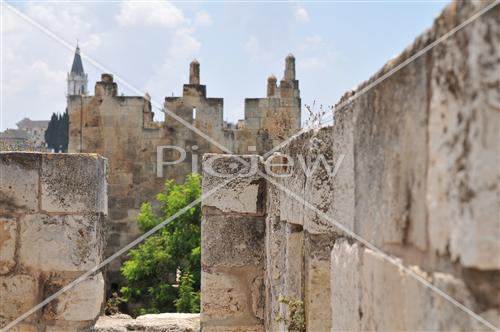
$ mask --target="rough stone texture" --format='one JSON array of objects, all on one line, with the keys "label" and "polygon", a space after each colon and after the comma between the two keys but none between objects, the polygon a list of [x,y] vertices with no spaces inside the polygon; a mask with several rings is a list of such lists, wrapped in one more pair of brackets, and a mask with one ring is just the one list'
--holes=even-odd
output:
[{"label": "rough stone texture", "polygon": [[0,275],[5,274],[11,271],[14,266],[16,265],[15,256],[17,237],[17,224],[16,219],[12,218],[0,218]]},{"label": "rough stone texture", "polygon": [[221,217],[220,215],[204,215],[202,223],[202,243],[204,243],[204,254],[201,261],[203,265],[214,267],[219,266],[256,266],[262,263],[264,256],[264,244],[265,228],[264,221],[261,217],[245,216],[235,216],[233,215]]},{"label": "rough stone texture", "polygon": [[[45,154],[43,158],[41,176],[42,177],[41,186],[42,193],[41,198],[41,210],[48,212],[67,212],[80,213],[92,211],[99,213],[103,213],[107,211],[107,203],[106,180],[107,169],[102,163],[94,162],[99,159],[98,155],[73,155],[71,159],[62,154]],[[62,168],[66,172],[60,172]]]},{"label": "rough stone texture", "polygon": [[19,217],[20,231],[19,263],[43,271],[86,271],[97,265],[101,261],[103,249],[102,229],[104,221],[100,214],[76,215],[59,215],[53,216],[42,214],[34,214]]},{"label": "rough stone texture", "polygon": [[[261,180],[255,175],[245,177],[239,177],[235,186],[227,184],[217,190],[218,196],[223,205],[213,200],[203,200],[202,238],[201,242],[202,258],[201,289],[203,295],[201,299],[201,323],[204,330],[217,331],[229,331],[242,329],[250,331],[263,330],[264,309],[265,221],[263,214],[265,201],[261,196],[262,188],[254,191],[254,186],[260,187]],[[218,155],[210,155],[203,159],[211,164],[210,157],[217,157],[213,169],[221,174],[233,174],[243,168],[243,163],[236,164],[237,159]],[[202,188],[204,193],[226,182],[226,178],[215,176],[210,171],[203,173]],[[234,203],[232,207],[228,202],[234,202],[232,196],[243,197],[249,202],[244,204]],[[263,170],[262,159],[254,156],[257,169]],[[245,193],[245,185],[250,189]],[[249,172],[239,172],[244,175]],[[248,162],[250,158],[244,157]]]},{"label": "rough stone texture", "polygon": [[[0,276],[0,286],[2,297],[2,301],[0,301],[0,326],[4,326],[7,323],[16,318],[21,314],[27,311],[37,304],[38,284],[37,279],[30,275],[20,274],[9,276]],[[30,316],[27,321],[31,321],[33,316]]]},{"label": "rough stone texture", "polygon": [[[69,152],[86,152],[97,153],[109,159],[109,230],[105,255],[111,255],[141,234],[136,225],[136,218],[141,204],[146,201],[154,202],[156,194],[162,190],[166,179],[181,181],[191,172],[199,172],[203,154],[213,152],[221,153],[225,149],[239,154],[250,153],[262,154],[300,129],[301,107],[299,84],[295,77],[295,59],[288,57],[285,62],[287,76],[275,87],[273,95],[245,100],[245,119],[239,121],[237,125],[225,122],[223,114],[223,98],[207,98],[207,87],[200,82],[200,65],[196,60],[190,65],[190,83],[183,86],[182,96],[166,97],[163,105],[154,105],[149,96],[120,96],[112,75],[103,73],[101,80],[96,83],[94,96],[76,94],[68,97],[69,126]],[[255,213],[255,203],[247,200],[260,187],[256,184],[233,198],[227,198],[236,210]],[[108,266],[108,285],[115,283],[119,286],[123,283],[118,269],[122,263],[118,260]],[[180,152],[164,146],[176,146],[186,151],[185,159],[179,163],[157,167],[157,157],[166,162],[178,160],[181,156]],[[157,108],[162,106],[170,112],[161,123],[154,121],[153,105]],[[52,206],[52,198],[44,198],[43,204],[49,210],[65,210],[64,206]],[[78,204],[72,204],[73,208],[78,209],[87,203],[78,199]],[[79,196],[76,191],[68,197],[73,202]],[[194,131],[185,124],[193,125],[199,132]],[[208,141],[207,137],[218,143],[214,144]],[[19,196],[19,205],[25,199]],[[91,183],[82,183],[84,188]],[[215,203],[219,196],[213,196]]]},{"label": "rough stone texture", "polygon": [[0,155],[0,160],[2,167],[0,170],[1,185],[0,200],[1,204],[0,209],[7,211],[25,210],[34,211],[38,210],[39,198],[39,171],[41,167],[41,154],[35,154],[13,153],[11,154],[4,154]]},{"label": "rough stone texture", "polygon": [[134,319],[127,315],[101,316],[97,321],[95,325],[91,330],[93,332],[123,332],[134,331],[163,332],[195,332],[200,331],[200,314],[167,313],[161,314],[151,314],[140,316]]},{"label": "rough stone texture", "polygon": [[[202,186],[203,192],[210,193],[203,201],[204,206],[209,206],[217,209],[223,212],[259,215],[264,214],[264,200],[261,194],[265,189],[265,181],[258,176],[257,172],[263,170],[262,158],[255,155],[251,156],[240,156],[236,157],[228,155],[210,154],[203,155],[203,166],[204,174]],[[231,181],[221,187],[221,183],[228,181],[234,177],[239,177],[237,181]]]},{"label": "rough stone texture", "polygon": [[[489,328],[444,297],[440,290],[500,329],[500,236],[500,138],[500,5],[494,8],[386,79],[381,78],[485,6],[489,2],[454,2],[448,6],[430,29],[355,91],[347,92],[339,102],[334,125],[315,128],[294,137],[264,162],[269,165],[257,174],[267,182],[259,195],[265,199],[264,276],[264,329],[275,331],[291,330],[290,311],[285,301],[303,301],[305,310],[305,328],[309,331],[483,331]],[[245,211],[234,202],[240,194],[248,189],[247,201],[256,193],[245,179],[237,178],[221,199],[233,192],[234,197],[204,209],[207,220],[216,216],[227,223],[235,216],[242,219]],[[221,233],[220,242],[247,244],[248,225],[222,232],[218,222],[205,223],[202,236]],[[223,274],[210,273],[210,282],[202,291],[214,299],[227,296],[228,276],[237,270],[229,265]],[[213,245],[204,247],[211,262],[242,260],[239,250],[222,250]],[[201,319],[203,326],[209,326],[220,318],[214,314]],[[230,325],[233,330],[242,325],[249,320],[232,321]],[[210,189],[222,184],[222,179],[211,178]],[[271,76],[268,91],[274,89]],[[226,155],[225,160],[237,159]]]},{"label": "rough stone texture", "polygon": [[[107,212],[106,193],[106,183],[107,161],[99,156],[90,154],[53,154],[0,152],[0,291],[2,299],[0,303],[0,327],[4,326],[78,277],[81,273],[101,263],[104,245],[105,216]],[[84,281],[48,304],[14,328],[14,331],[78,331],[88,329],[99,315],[104,298],[104,281],[100,273],[93,278]]]},{"label": "rough stone texture", "polygon": [[60,296],[57,301],[57,306],[55,320],[73,321],[93,321],[101,313],[101,305],[104,301],[104,280],[101,272],[97,276],[88,279],[78,284],[71,291]]},{"label": "rough stone texture", "polygon": [[[436,49],[432,54],[434,64],[429,81],[433,92],[429,102],[429,134],[428,143],[429,155],[428,190],[430,246],[441,253],[449,251],[453,259],[459,259],[464,266],[482,269],[500,269],[500,248],[499,233],[500,197],[499,164],[500,142],[500,85],[499,80],[500,42],[499,11],[499,6]],[[475,7],[470,6],[456,10],[449,8],[448,13],[462,19],[470,15]],[[441,32],[448,29],[451,24],[443,19],[440,28]]]}]

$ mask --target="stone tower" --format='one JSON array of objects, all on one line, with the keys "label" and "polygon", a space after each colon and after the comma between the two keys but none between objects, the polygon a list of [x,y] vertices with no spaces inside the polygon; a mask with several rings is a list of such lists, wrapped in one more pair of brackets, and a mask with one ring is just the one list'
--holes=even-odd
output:
[{"label": "stone tower", "polygon": [[70,73],[68,73],[67,82],[67,96],[76,95],[86,95],[87,91],[88,75],[84,71],[79,46],[77,45]]}]

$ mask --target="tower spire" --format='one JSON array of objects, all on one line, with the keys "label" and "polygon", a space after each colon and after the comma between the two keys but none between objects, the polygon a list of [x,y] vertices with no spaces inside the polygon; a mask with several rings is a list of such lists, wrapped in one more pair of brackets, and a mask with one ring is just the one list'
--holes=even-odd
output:
[{"label": "tower spire", "polygon": [[83,95],[87,94],[87,85],[88,79],[87,75],[84,70],[80,52],[80,49],[77,40],[77,44],[71,69],[67,79],[68,87],[68,92],[67,90],[68,95]]}]

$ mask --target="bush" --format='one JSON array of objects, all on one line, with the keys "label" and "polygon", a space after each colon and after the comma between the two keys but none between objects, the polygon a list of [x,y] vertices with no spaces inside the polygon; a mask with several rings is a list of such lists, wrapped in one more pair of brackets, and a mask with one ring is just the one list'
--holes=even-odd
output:
[{"label": "bush", "polygon": [[[131,250],[120,271],[128,283],[121,289],[122,295],[127,302],[141,308],[134,310],[134,314],[140,314],[166,312],[199,312],[200,292],[200,270],[201,204],[197,203],[146,240],[135,249]],[[199,175],[193,174],[187,176],[184,184],[178,184],[172,180],[166,181],[164,190],[157,195],[156,199],[160,206],[157,214],[149,201],[141,206],[137,222],[141,230],[147,231],[173,215],[200,197],[201,193],[201,181]]]}]

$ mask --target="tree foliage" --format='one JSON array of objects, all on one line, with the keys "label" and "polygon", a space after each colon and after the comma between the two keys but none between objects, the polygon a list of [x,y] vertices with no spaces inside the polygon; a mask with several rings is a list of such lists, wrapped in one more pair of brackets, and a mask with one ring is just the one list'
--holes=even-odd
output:
[{"label": "tree foliage", "polygon": [[45,142],[47,143],[47,147],[54,150],[56,152],[67,152],[68,146],[69,117],[66,109],[65,113],[61,114],[57,113],[52,113],[51,119],[45,132]]},{"label": "tree foliage", "polygon": [[141,230],[148,231],[163,221],[175,215],[175,218],[164,227],[148,238],[135,249],[131,250],[120,271],[128,283],[121,290],[124,298],[134,307],[139,307],[134,314],[169,312],[199,312],[200,286],[200,270],[201,206],[199,202],[181,213],[177,214],[201,196],[201,181],[199,175],[193,174],[187,176],[183,184],[178,184],[172,180],[166,181],[164,190],[156,196],[156,200],[159,205],[159,209],[154,209],[151,202],[142,204],[137,222]]}]

